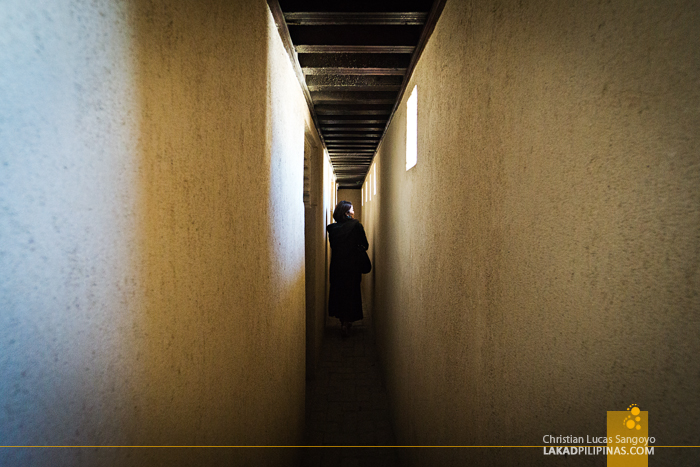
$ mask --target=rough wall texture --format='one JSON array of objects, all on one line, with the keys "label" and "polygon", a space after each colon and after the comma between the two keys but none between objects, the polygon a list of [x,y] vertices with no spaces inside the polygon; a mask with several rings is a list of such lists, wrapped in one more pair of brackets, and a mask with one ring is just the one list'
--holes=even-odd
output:
[{"label": "rough wall texture", "polygon": [[308,189],[308,195],[305,202],[305,254],[306,276],[306,375],[307,379],[313,379],[320,354],[324,331],[326,308],[326,287],[327,273],[325,252],[326,244],[325,238],[326,234],[325,230],[327,213],[330,208],[330,199],[323,195],[329,191],[331,181],[324,169],[326,157],[316,130],[308,128],[306,133],[305,154],[305,182]]},{"label": "rough wall texture", "polygon": [[[105,2],[5,2],[0,11],[0,376],[0,445],[165,445],[298,444],[303,432],[305,343],[303,161],[305,128],[311,124],[309,114],[265,2],[231,1],[179,2],[169,0]],[[263,465],[285,464],[294,450],[0,450],[1,465],[70,465],[202,464],[215,465],[226,458]]]},{"label": "rough wall texture", "polygon": [[[408,87],[418,84],[418,165],[405,172],[405,106],[396,114],[378,155],[380,191],[374,218],[377,338],[386,371],[399,444],[542,445],[543,435],[604,435],[606,410],[623,410],[633,402],[651,413],[650,432],[661,445],[700,445],[700,359],[700,155],[700,9],[697,2],[616,1],[608,2],[493,2],[449,1]],[[467,456],[474,465],[549,465],[563,458],[543,458],[541,450],[420,450],[405,460],[411,465],[463,465]],[[659,465],[688,465],[695,456],[690,450],[658,450],[654,460]],[[569,458],[570,464],[601,461]]]},{"label": "rough wall texture", "polygon": [[[377,238],[375,234],[376,228],[380,225],[379,216],[381,204],[379,198],[381,191],[381,186],[376,193],[373,192],[372,199],[364,203],[360,219],[364,226],[369,245],[367,252],[372,264],[372,269],[369,273],[362,276],[361,290],[362,290],[363,311],[366,317],[371,319],[372,326],[375,326],[375,319],[382,320],[385,316],[376,316],[374,312],[374,307],[376,303],[375,291],[376,269],[376,260],[375,253],[377,250],[376,242]],[[368,178],[363,186],[366,187],[369,180]],[[364,188],[359,192],[364,193]],[[374,177],[374,171],[372,171],[372,177]],[[372,181],[373,186],[375,181]]]}]

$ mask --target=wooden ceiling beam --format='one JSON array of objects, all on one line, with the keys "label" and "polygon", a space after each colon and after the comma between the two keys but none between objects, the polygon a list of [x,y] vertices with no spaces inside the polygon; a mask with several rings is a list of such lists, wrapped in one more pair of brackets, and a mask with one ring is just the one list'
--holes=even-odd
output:
[{"label": "wooden ceiling beam", "polygon": [[361,119],[356,120],[344,119],[331,119],[319,118],[319,122],[320,122],[322,126],[326,124],[386,124],[386,119]]},{"label": "wooden ceiling beam", "polygon": [[324,139],[328,142],[350,142],[367,139],[378,139],[382,136],[380,134],[352,133],[336,133],[332,134],[326,133]]},{"label": "wooden ceiling beam", "polygon": [[340,151],[359,151],[374,152],[376,149],[376,144],[359,144],[355,145],[347,144],[343,144],[335,145],[329,144],[328,148],[329,152],[334,152],[338,153]]},{"label": "wooden ceiling beam", "polygon": [[376,75],[380,76],[397,75],[403,76],[406,72],[406,68],[390,68],[368,67],[364,68],[356,67],[306,67],[302,68],[304,75]]},{"label": "wooden ceiling beam", "polygon": [[298,44],[295,47],[297,53],[302,54],[412,54],[416,47],[412,45],[339,45],[317,44]]},{"label": "wooden ceiling beam", "polygon": [[359,53],[355,54],[347,53],[332,53],[316,54],[298,53],[299,65],[303,68],[407,68],[410,63],[410,59],[411,55],[407,54],[375,53]]},{"label": "wooden ceiling beam", "polygon": [[353,105],[378,104],[389,105],[391,108],[395,104],[398,93],[389,91],[385,92],[367,91],[369,92],[347,91],[316,91],[311,94],[312,99],[316,105]]},{"label": "wooden ceiling beam", "polygon": [[409,26],[407,25],[419,26],[424,24],[427,18],[427,12],[288,12],[283,15],[288,25],[293,26],[343,25],[380,25]]},{"label": "wooden ceiling beam", "polygon": [[391,110],[392,106],[388,105],[366,104],[357,103],[355,104],[340,104],[336,105],[318,104],[314,107],[316,111],[341,110],[366,111],[384,111]]},{"label": "wooden ceiling beam", "polygon": [[305,79],[307,86],[365,86],[401,86],[403,80],[403,76],[387,76],[365,75],[307,75]]},{"label": "wooden ceiling beam", "polygon": [[372,144],[372,147],[375,148],[377,147],[378,138],[372,139],[364,139],[348,140],[344,139],[340,140],[340,139],[337,140],[332,138],[328,140],[329,145],[330,144],[344,144],[355,143]]},{"label": "wooden ceiling beam", "polygon": [[330,137],[335,136],[331,133],[348,131],[352,132],[356,131],[357,132],[379,132],[380,135],[384,128],[378,127],[367,127],[363,126],[351,127],[344,127],[324,126],[321,130]]},{"label": "wooden ceiling beam", "polygon": [[340,158],[334,158],[334,163],[346,166],[346,167],[355,166],[360,166],[370,163],[371,158],[367,157],[362,159],[343,158],[339,159]]},{"label": "wooden ceiling beam", "polygon": [[369,46],[414,46],[418,41],[420,37],[422,26],[364,25],[332,25],[310,26],[299,26],[287,25],[293,43],[301,45],[336,45]]},{"label": "wooden ceiling beam", "polygon": [[376,151],[373,149],[335,149],[328,149],[329,155],[337,155],[342,156],[364,156],[368,157]]},{"label": "wooden ceiling beam", "polygon": [[[349,98],[345,100],[315,100],[314,102],[318,105],[354,105],[377,104],[388,105],[393,106],[395,100],[385,99],[358,99],[352,100]],[[359,94],[357,91],[353,94]]]},{"label": "wooden ceiling beam", "polygon": [[355,92],[378,91],[397,91],[401,89],[401,85],[378,85],[374,86],[368,85],[369,86],[355,85],[308,85],[309,91],[350,91]]},{"label": "wooden ceiling beam", "polygon": [[432,0],[403,0],[399,2],[395,0],[363,0],[341,1],[315,0],[280,0],[282,7],[285,12],[309,12],[313,11],[326,12],[379,12],[414,11],[418,12],[423,11],[429,11]]},{"label": "wooden ceiling beam", "polygon": [[317,114],[320,116],[331,115],[365,115],[369,116],[376,115],[388,115],[391,113],[391,109],[383,110],[347,110],[343,109],[335,110],[317,110]]}]

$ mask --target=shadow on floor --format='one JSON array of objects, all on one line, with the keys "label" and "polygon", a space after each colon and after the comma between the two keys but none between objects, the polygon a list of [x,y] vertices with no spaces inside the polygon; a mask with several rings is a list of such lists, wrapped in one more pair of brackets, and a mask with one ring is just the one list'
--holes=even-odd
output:
[{"label": "shadow on floor", "polygon": [[326,328],[316,379],[307,382],[306,405],[306,439],[302,463],[302,467],[339,466],[360,466],[364,467],[385,466],[397,467],[398,463],[395,447],[395,440],[391,425],[387,398],[377,357],[371,323],[366,319],[360,324],[352,327],[349,337],[342,337],[339,324]]}]

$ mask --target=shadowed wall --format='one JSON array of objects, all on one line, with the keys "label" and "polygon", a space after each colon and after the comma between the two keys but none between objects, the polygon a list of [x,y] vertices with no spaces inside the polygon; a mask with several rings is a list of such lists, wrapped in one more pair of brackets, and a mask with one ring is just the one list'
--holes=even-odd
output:
[{"label": "shadowed wall", "polygon": [[[128,2],[8,2],[0,12],[0,205],[2,220],[0,234],[0,440],[8,445],[255,445],[300,443],[303,431],[305,340],[303,164],[305,128],[312,126],[306,105],[265,2],[233,1],[178,2],[136,0]],[[1,465],[89,465],[189,464],[195,461],[215,465],[225,460],[260,465],[285,465],[297,458],[294,450],[7,449],[0,451]]]},{"label": "shadowed wall", "polygon": [[[606,410],[623,410],[634,402],[651,414],[650,431],[660,445],[700,445],[699,364],[700,342],[700,159],[698,152],[700,117],[700,11],[696,2],[613,1],[609,2],[448,2],[407,89],[418,85],[418,165],[405,171],[405,98],[378,152],[380,193],[363,211],[374,240],[375,323],[400,445],[542,445],[544,435],[605,436]],[[565,459],[542,456],[542,449],[460,450],[423,450],[402,451],[407,465],[549,465]],[[691,450],[658,450],[653,460],[661,465],[690,464]],[[581,465],[602,460],[580,457],[567,460]]]},{"label": "shadowed wall", "polygon": [[315,377],[316,367],[319,360],[324,331],[326,308],[326,284],[327,278],[326,255],[326,222],[330,208],[330,200],[331,180],[326,166],[328,159],[318,138],[318,133],[308,128],[305,146],[305,247],[306,282],[306,374],[307,380]]}]

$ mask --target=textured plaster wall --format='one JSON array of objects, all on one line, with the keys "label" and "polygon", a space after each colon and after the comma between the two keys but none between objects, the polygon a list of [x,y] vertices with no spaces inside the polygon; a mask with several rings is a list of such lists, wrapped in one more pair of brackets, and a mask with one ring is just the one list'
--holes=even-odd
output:
[{"label": "textured plaster wall", "polygon": [[326,245],[325,236],[326,219],[330,206],[330,198],[323,195],[330,190],[331,181],[326,172],[324,165],[327,159],[316,130],[307,127],[305,145],[305,177],[308,189],[308,195],[305,205],[305,232],[306,336],[306,379],[313,379],[320,356],[322,342],[323,338],[326,309],[326,286],[327,274],[325,250]]},{"label": "textured plaster wall", "polygon": [[324,214],[325,219],[324,226],[326,286],[324,299],[325,307],[323,329],[327,323],[331,319],[328,315],[327,306],[329,297],[330,283],[330,279],[328,271],[330,270],[331,252],[330,242],[326,230],[326,226],[334,221],[332,217],[333,212],[337,204],[338,198],[338,186],[329,156],[326,156],[324,163],[324,177],[327,182],[324,187],[324,206],[327,201],[328,205],[327,211]]},{"label": "textured plaster wall", "polygon": [[[606,410],[623,410],[634,402],[650,413],[650,432],[659,445],[700,445],[700,362],[700,241],[700,11],[697,2],[616,1],[606,2],[475,2],[449,0],[408,87],[418,84],[418,165],[405,172],[405,105],[399,107],[378,154],[380,191],[373,220],[365,216],[375,239],[375,321],[399,445],[541,445],[544,434],[605,436]],[[426,450],[402,450],[407,465],[514,465],[551,465],[565,459],[543,456],[540,449]],[[689,449],[659,449],[653,459],[660,465],[689,465],[696,455]],[[572,466],[597,460],[568,458]]]},{"label": "textured plaster wall", "polygon": [[[231,1],[180,2],[167,0],[115,2],[107,1],[3,2],[0,19],[0,445],[164,445],[299,444],[303,432],[305,341],[303,163],[305,128],[313,124],[265,2]],[[225,460],[245,465],[285,465],[296,456],[295,450],[2,449],[1,465],[217,465]]]},{"label": "textured plaster wall", "polygon": [[[376,316],[374,312],[374,307],[376,303],[375,291],[376,271],[376,259],[375,252],[377,251],[376,244],[377,238],[375,233],[380,223],[378,220],[380,209],[379,196],[382,190],[380,189],[375,193],[373,192],[372,199],[364,203],[360,220],[363,224],[369,245],[367,252],[372,264],[372,269],[369,273],[362,276],[362,281],[361,285],[363,304],[363,311],[366,317],[370,317],[372,321],[372,325],[376,327],[376,319],[382,320],[384,316]],[[363,193],[369,182],[368,177],[363,184],[363,189],[359,191]],[[371,168],[372,176],[374,178],[374,172]],[[374,185],[374,180],[371,184]]]}]

